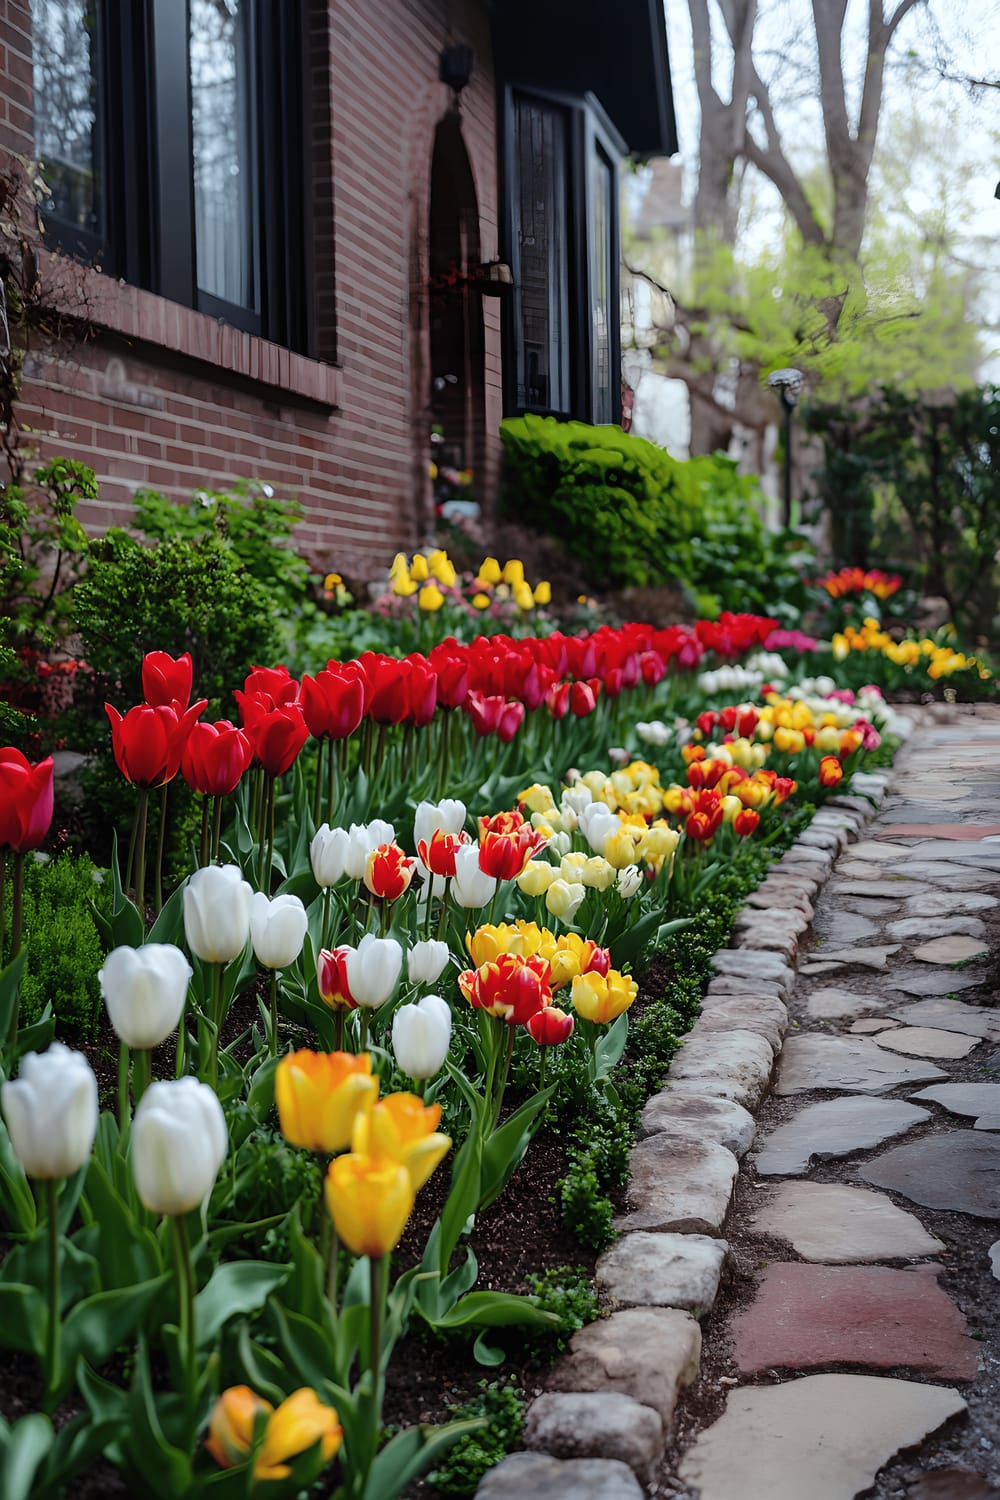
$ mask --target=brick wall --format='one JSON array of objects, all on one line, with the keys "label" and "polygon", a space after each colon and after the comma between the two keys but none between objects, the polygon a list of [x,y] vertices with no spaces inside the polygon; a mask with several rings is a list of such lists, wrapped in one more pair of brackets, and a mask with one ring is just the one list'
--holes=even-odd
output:
[{"label": "brick wall", "polygon": [[[483,260],[498,254],[495,93],[488,25],[483,0],[316,0],[308,14],[309,53],[306,69],[313,129],[307,152],[312,233],[310,260],[313,347],[335,370],[220,326],[209,318],[61,262],[43,267],[71,306],[82,305],[95,327],[92,339],[33,350],[28,359],[20,417],[44,457],[63,452],[95,467],[101,498],[80,515],[91,528],[128,522],[134,490],[148,485],[178,497],[240,477],[256,477],[299,499],[307,509],[299,544],[322,568],[373,577],[397,548],[417,544],[429,525],[427,251],[431,157],[435,126],[449,105],[449,91],[436,79],[443,46],[468,42],[476,52],[475,72],[462,97],[463,131],[476,184]],[[29,0],[0,0],[0,148],[32,154]],[[498,465],[497,429],[501,415],[499,304],[484,297],[487,454],[480,489],[488,493]]]}]

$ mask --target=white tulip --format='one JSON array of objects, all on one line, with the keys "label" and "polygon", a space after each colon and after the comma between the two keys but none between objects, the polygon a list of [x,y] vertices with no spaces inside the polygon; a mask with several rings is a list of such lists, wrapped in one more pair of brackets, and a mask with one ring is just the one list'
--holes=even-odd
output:
[{"label": "white tulip", "polygon": [[345,874],[349,837],[348,831],[340,827],[332,829],[325,822],[316,832],[310,844],[310,861],[316,883],[323,889],[335,885]]},{"label": "white tulip", "polygon": [[671,730],[663,721],[655,720],[653,721],[639,721],[636,725],[636,735],[647,744],[659,747],[667,745],[671,738]]},{"label": "white tulip", "polygon": [[441,996],[432,994],[424,997],[417,1003],[404,1005],[394,1015],[392,1027],[392,1047],[397,1062],[402,1071],[416,1080],[429,1078],[439,1071],[447,1055],[450,1043],[452,1024],[451,1008]]},{"label": "white tulip", "polygon": [[0,1099],[14,1153],[28,1176],[37,1179],[60,1179],[74,1174],[89,1158],[96,1133],[99,1113],[97,1083],[93,1072],[84,1055],[54,1041],[44,1054],[29,1052],[22,1058],[18,1080],[3,1082]]},{"label": "white tulip", "polygon": [[285,969],[295,962],[301,952],[308,925],[306,909],[299,898],[290,894],[280,894],[269,900],[263,892],[254,892],[250,912],[250,933],[254,951],[259,963],[265,967],[276,970]]},{"label": "white tulip", "polygon": [[382,844],[395,842],[395,833],[394,826],[385,820],[379,819],[374,819],[367,826],[370,850],[373,850]]},{"label": "white tulip", "polygon": [[569,808],[579,817],[587,807],[591,805],[594,799],[590,787],[580,781],[563,791],[561,799],[562,808]]},{"label": "white tulip", "polygon": [[250,907],[253,890],[244,879],[238,865],[204,867],[193,873],[184,889],[183,898],[185,936],[189,947],[196,956],[206,962],[227,963],[239,956],[246,945],[249,934]]},{"label": "white tulip", "polygon": [[550,884],[545,894],[545,905],[549,913],[566,922],[571,922],[586,896],[586,888],[582,883],[569,882],[562,878],[558,878]]},{"label": "white tulip", "polygon": [[414,846],[424,841],[429,843],[435,831],[439,829],[452,836],[456,836],[464,830],[467,816],[466,805],[457,799],[445,799],[439,802],[423,801],[416,806],[414,822]]},{"label": "white tulip", "polygon": [[450,951],[447,943],[440,940],[429,939],[415,942],[409,949],[407,955],[407,965],[408,977],[411,983],[433,983],[438,979],[448,963]]},{"label": "white tulip", "polygon": [[605,804],[594,803],[591,809],[587,808],[581,816],[580,827],[594,854],[602,854],[606,840],[610,834],[621,831],[621,820]]},{"label": "white tulip", "polygon": [[157,1046],[176,1030],[183,1012],[192,969],[184,953],[173,945],[150,943],[138,948],[122,946],[115,949],[107,956],[98,978],[111,1023],[120,1039],[130,1048],[147,1050]]},{"label": "white tulip", "polygon": [[631,864],[619,871],[616,884],[619,895],[624,899],[631,899],[639,890],[643,883],[643,877],[638,865]]},{"label": "white tulip", "polygon": [[446,887],[446,877],[433,874],[425,864],[420,860],[419,856],[414,856],[415,872],[421,877],[421,884],[417,893],[417,902],[422,904],[432,897],[438,899],[443,897]]},{"label": "white tulip", "polygon": [[460,847],[456,852],[456,873],[452,881],[451,894],[456,903],[464,909],[478,909],[487,905],[492,899],[497,889],[497,880],[481,871],[479,863],[479,844],[470,844]]},{"label": "white tulip", "polygon": [[548,842],[548,852],[558,858],[562,857],[572,849],[572,838],[570,832],[558,831],[551,835]]},{"label": "white tulip", "polygon": [[211,1191],[226,1155],[228,1139],[224,1114],[217,1095],[208,1085],[188,1076],[175,1080],[155,1082],[147,1088],[136,1111],[132,1131],[132,1167],[139,1196],[145,1207],[156,1214],[181,1215],[199,1206]]},{"label": "white tulip", "polygon": [[395,939],[376,937],[372,932],[364,935],[355,949],[348,948],[345,962],[348,986],[352,997],[358,1006],[374,1009],[382,1005],[392,994],[400,977],[403,955],[401,946]]}]

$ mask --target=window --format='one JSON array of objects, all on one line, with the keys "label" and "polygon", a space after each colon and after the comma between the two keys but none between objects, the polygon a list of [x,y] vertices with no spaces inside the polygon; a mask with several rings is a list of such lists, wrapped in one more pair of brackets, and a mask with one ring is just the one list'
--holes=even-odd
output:
[{"label": "window", "polygon": [[508,329],[507,408],[519,412],[534,411],[605,423],[620,419],[620,367],[618,163],[624,149],[595,99],[515,89],[508,91],[506,124],[507,194],[507,237],[515,287]]},{"label": "window", "polygon": [[304,146],[300,0],[32,0],[35,145],[52,195],[45,218],[49,234],[64,250],[126,280],[297,350],[306,348],[303,163]]}]

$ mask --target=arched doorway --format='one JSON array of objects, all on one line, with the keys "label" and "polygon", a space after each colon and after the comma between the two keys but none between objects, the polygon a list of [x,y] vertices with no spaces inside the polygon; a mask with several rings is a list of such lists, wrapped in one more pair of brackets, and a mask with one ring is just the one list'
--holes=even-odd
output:
[{"label": "arched doorway", "polygon": [[480,262],[479,214],[475,186],[457,107],[451,109],[436,126],[431,173],[429,250],[430,292],[429,296],[431,457],[438,474],[433,486],[436,505],[448,499],[477,499],[485,447],[485,350],[481,296],[469,279]]}]

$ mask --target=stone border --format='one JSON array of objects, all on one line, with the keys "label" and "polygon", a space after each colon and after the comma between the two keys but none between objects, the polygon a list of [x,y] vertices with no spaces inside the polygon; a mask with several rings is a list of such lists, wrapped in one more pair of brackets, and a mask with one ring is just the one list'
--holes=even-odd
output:
[{"label": "stone border", "polygon": [[616,1309],[573,1335],[568,1351],[550,1373],[547,1389],[527,1410],[523,1439],[527,1452],[512,1453],[484,1477],[476,1500],[642,1500],[663,1458],[679,1392],[698,1378],[702,1337],[697,1317],[713,1307],[729,1248],[722,1236],[742,1158],[754,1140],[756,1111],[770,1086],[789,1021],[784,1001],[794,985],[799,940],[812,924],[814,898],[833,870],[837,857],[876,815],[888,789],[891,771],[855,772],[851,794],[830,798],[747,900],[736,919],[730,947],[717,951],[702,1010],[670,1066],[666,1086],[646,1102],[630,1163],[629,1210],[615,1224],[622,1234],[597,1262],[597,1283]]}]

